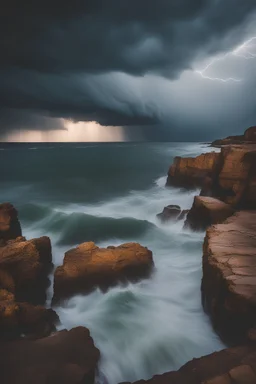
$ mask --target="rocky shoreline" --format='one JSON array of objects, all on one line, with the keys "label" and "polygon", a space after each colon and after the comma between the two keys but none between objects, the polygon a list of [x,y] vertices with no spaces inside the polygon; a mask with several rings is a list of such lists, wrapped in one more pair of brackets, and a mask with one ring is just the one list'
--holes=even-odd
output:
[{"label": "rocky shoreline", "polygon": [[[200,195],[195,197],[192,208],[188,211],[182,211],[179,206],[167,206],[157,217],[164,222],[171,220],[185,220],[184,227],[194,230],[206,230],[203,253],[202,305],[211,318],[214,329],[231,348],[188,362],[177,371],[155,376],[149,380],[142,380],[135,383],[164,384],[209,384],[256,383],[256,160],[256,127],[250,127],[243,135],[213,142],[212,146],[221,146],[221,151],[203,154],[195,158],[176,157],[168,173],[167,186],[190,189],[201,188]],[[16,209],[9,203],[2,203],[0,207],[0,349],[1,353],[0,380],[2,384],[23,383],[56,384],[60,383],[75,384],[83,383],[94,384],[100,353],[95,346],[87,328],[82,327],[56,332],[56,326],[59,321],[58,316],[53,309],[45,307],[47,288],[49,284],[48,276],[53,267],[50,238],[46,237],[28,240],[23,237]],[[53,304],[76,293],[87,293],[99,286],[104,292],[119,282],[134,281],[143,278],[149,278],[154,269],[152,252],[139,244],[128,243],[115,247],[99,248],[92,242],[88,242],[66,252],[63,264],[55,270]]]}]

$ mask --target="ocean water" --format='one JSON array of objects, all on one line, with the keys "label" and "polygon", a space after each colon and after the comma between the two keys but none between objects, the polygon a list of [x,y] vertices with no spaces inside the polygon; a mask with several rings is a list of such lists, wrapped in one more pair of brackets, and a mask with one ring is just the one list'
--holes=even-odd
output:
[{"label": "ocean water", "polygon": [[[131,241],[140,243],[153,251],[155,270],[151,278],[136,283],[112,288],[106,293],[97,290],[88,295],[76,295],[55,308],[61,319],[60,329],[82,325],[89,328],[95,343],[101,352],[98,382],[116,384],[123,381],[132,381],[149,378],[153,375],[176,369],[189,360],[215,351],[225,347],[213,331],[207,316],[202,310],[200,293],[203,233],[196,233],[182,229],[183,221],[162,224],[155,216],[168,204],[179,204],[183,209],[190,208],[196,191],[184,191],[179,188],[165,188],[167,170],[175,155],[192,156],[213,150],[205,144],[189,143],[146,143],[74,144],[0,144],[1,179],[0,202],[9,201],[17,207],[24,234],[28,239],[45,235],[52,239],[54,266],[61,265],[65,251],[84,241],[94,241],[99,246],[116,245]],[[52,287],[50,287],[48,304],[51,298]]]}]

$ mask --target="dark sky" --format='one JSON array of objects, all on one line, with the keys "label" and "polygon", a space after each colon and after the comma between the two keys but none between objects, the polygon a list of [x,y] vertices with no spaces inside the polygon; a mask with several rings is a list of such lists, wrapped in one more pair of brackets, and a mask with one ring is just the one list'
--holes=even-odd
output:
[{"label": "dark sky", "polygon": [[5,0],[1,3],[0,18],[1,48],[0,71],[0,138],[7,138],[14,130],[66,130],[66,121],[95,121],[103,125],[125,127],[125,137],[133,139],[170,140],[206,140],[240,132],[249,126],[256,124],[256,0],[83,0],[19,1]]}]

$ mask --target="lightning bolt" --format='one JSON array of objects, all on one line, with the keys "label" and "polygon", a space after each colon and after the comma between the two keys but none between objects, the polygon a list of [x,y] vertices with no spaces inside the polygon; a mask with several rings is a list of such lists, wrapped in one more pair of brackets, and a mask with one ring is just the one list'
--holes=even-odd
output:
[{"label": "lightning bolt", "polygon": [[[233,51],[232,54],[238,57],[239,57],[249,60],[247,59],[251,59],[256,58],[256,52],[255,52],[251,52],[251,48],[253,49],[255,45],[255,51],[256,51],[256,36],[251,38],[245,42]],[[244,54],[243,52],[244,50]]]},{"label": "lightning bolt", "polygon": [[206,67],[201,70],[196,70],[195,72],[200,75],[203,79],[211,80],[212,81],[216,81],[224,83],[233,82],[237,83],[242,81],[242,79],[235,78],[231,77],[225,78],[215,77],[211,77],[206,75],[206,71],[211,67],[217,62],[222,61],[224,61],[227,57],[232,56],[240,57],[244,59],[248,60],[256,58],[256,52],[252,51],[255,45],[255,49],[256,47],[256,36],[255,36],[246,41],[235,49],[236,50],[231,51],[220,57],[212,59]]}]

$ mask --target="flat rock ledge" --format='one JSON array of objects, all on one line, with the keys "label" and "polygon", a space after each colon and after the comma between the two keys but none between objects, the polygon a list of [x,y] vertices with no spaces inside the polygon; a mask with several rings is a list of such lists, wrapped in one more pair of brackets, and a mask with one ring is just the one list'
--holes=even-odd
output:
[{"label": "flat rock ledge", "polygon": [[139,380],[133,384],[256,384],[256,344],[248,346],[241,346],[239,347],[226,349],[197,359],[194,359],[184,365],[177,371],[168,372],[161,375],[157,375],[148,380]]},{"label": "flat rock ledge", "polygon": [[248,334],[255,335],[253,330],[256,326],[256,211],[241,211],[226,220],[223,224],[219,224],[211,227],[207,230],[203,248],[203,265],[202,296],[203,306],[210,316],[213,324],[215,328],[225,340],[231,343],[239,343],[245,341]]},{"label": "flat rock ledge", "polygon": [[127,243],[116,247],[112,246],[105,248],[99,248],[92,242],[86,242],[73,249],[66,252],[63,265],[57,268],[54,275],[54,292],[53,303],[70,296],[76,294],[89,292],[96,287],[100,287],[103,291],[119,282],[123,282],[128,280],[135,281],[144,277],[148,277],[154,265],[151,251],[137,243]]},{"label": "flat rock ledge", "polygon": [[86,384],[94,384],[95,379],[95,375],[100,354],[98,349],[94,345],[88,329],[83,327],[77,327],[69,331],[65,330],[56,333],[51,336],[42,339],[34,340],[21,340],[10,342],[4,342],[0,343],[0,380],[1,384]]},{"label": "flat rock ledge", "polygon": [[217,199],[211,197],[195,196],[194,201],[192,207],[188,213],[187,218],[184,225],[185,228],[189,228],[193,230],[205,230],[209,226],[213,224],[223,223],[227,218],[234,214],[235,210],[229,205]]}]

